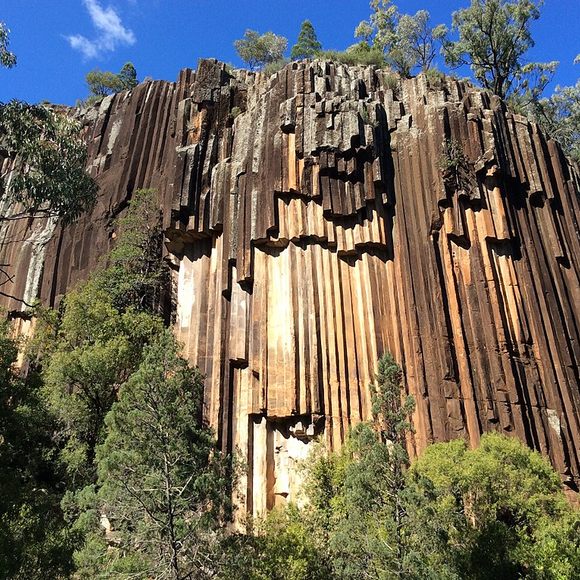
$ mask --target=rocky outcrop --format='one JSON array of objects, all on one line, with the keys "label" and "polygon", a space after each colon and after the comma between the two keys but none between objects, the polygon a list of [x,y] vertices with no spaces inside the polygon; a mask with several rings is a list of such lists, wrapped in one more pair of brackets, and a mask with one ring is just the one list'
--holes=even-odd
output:
[{"label": "rocky outcrop", "polygon": [[[429,443],[463,436],[475,444],[482,432],[495,430],[513,434],[548,455],[568,485],[575,488],[580,478],[580,393],[579,174],[557,146],[524,118],[508,112],[500,100],[459,81],[449,79],[431,87],[424,76],[401,82],[386,71],[320,62],[291,64],[272,77],[228,69],[216,61],[202,61],[197,71],[183,70],[176,83],[151,82],[107,99],[83,115],[91,162],[90,169],[102,188],[95,212],[66,228],[58,227],[47,242],[36,223],[9,227],[2,235],[28,241],[3,246],[0,261],[9,263],[15,282],[3,286],[7,308],[18,311],[31,290],[45,302],[54,305],[69,287],[93,269],[112,241],[114,217],[124,210],[136,188],[157,188],[162,201],[169,258],[173,265],[177,333],[190,360],[206,374],[206,415],[226,449],[239,449],[249,468],[240,490],[249,511],[255,514],[294,495],[299,479],[295,463],[306,456],[311,441],[319,435],[333,448],[339,447],[351,425],[370,417],[369,387],[379,355],[389,350],[405,369],[406,387],[417,401],[410,450],[416,455]],[[42,240],[43,274],[37,281],[38,249],[30,240]]]}]

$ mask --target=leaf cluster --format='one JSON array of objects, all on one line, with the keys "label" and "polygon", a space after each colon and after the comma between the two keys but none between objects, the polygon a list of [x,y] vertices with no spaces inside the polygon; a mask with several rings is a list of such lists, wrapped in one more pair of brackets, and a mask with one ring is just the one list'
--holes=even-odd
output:
[{"label": "leaf cluster", "polygon": [[238,54],[243,61],[247,63],[252,70],[258,69],[282,59],[288,43],[287,39],[272,32],[267,32],[263,34],[247,28],[243,38],[235,41],[234,46]]},{"label": "leaf cluster", "polygon": [[404,77],[409,77],[414,69],[418,67],[424,72],[430,69],[437,53],[437,48],[447,34],[447,28],[443,25],[432,27],[430,23],[430,13],[425,10],[420,10],[414,15],[400,13],[397,7],[389,0],[371,0],[371,15],[368,21],[362,21],[355,30],[355,37],[360,38],[362,42],[372,46],[383,54],[386,61],[397,72]]},{"label": "leaf cluster", "polygon": [[5,24],[6,23],[0,21],[0,65],[7,68],[11,68],[16,65],[16,57],[13,53],[8,50],[9,44],[9,37],[10,31]]},{"label": "leaf cluster", "polygon": [[94,565],[95,559],[100,563],[101,573],[112,575],[128,570],[158,577],[184,578],[188,577],[205,578],[216,566],[217,531],[229,512],[229,465],[216,448],[213,433],[201,424],[202,380],[200,374],[179,356],[179,348],[171,332],[167,329],[145,348],[139,368],[122,386],[117,400],[106,417],[107,437],[97,451],[98,479],[96,491],[92,499],[97,513],[106,518],[110,530],[106,536],[98,528],[94,515],[87,542],[76,556],[82,570]]},{"label": "leaf cluster", "polygon": [[3,186],[13,202],[22,204],[27,212],[57,216],[66,221],[73,221],[83,212],[91,208],[96,199],[97,185],[86,171],[87,151],[78,122],[65,113],[42,105],[30,105],[17,100],[6,104],[0,104],[0,143],[12,155],[14,162],[7,180],[5,175],[0,176]]},{"label": "leaf cluster", "polygon": [[558,86],[550,98],[540,99],[532,104],[531,111],[532,116],[547,134],[559,141],[565,151],[571,158],[580,163],[580,79],[574,86],[562,87]]},{"label": "leaf cluster", "polygon": [[59,504],[62,473],[54,459],[54,444],[52,438],[54,424],[41,396],[38,379],[33,373],[26,378],[20,376],[16,367],[18,342],[10,336],[10,329],[7,321],[1,321],[0,326],[0,463],[2,467],[0,471],[0,578],[40,578],[48,576],[58,579],[67,575],[71,572],[71,555],[74,545],[62,515]]},{"label": "leaf cluster", "polygon": [[385,67],[385,59],[383,53],[367,43],[363,41],[349,47],[345,51],[329,50],[321,51],[317,56],[321,59],[340,63],[351,66],[376,66],[380,68]]},{"label": "leaf cluster", "polygon": [[373,422],[360,424],[353,429],[343,448],[334,454],[317,446],[305,466],[307,504],[303,507],[292,506],[267,517],[250,551],[252,564],[247,578],[273,578],[382,579],[485,580],[495,578],[530,578],[562,580],[575,577],[580,557],[580,513],[567,502],[560,488],[560,479],[546,460],[516,439],[496,434],[484,435],[478,448],[470,450],[463,440],[433,445],[409,467],[405,444],[410,432],[409,415],[413,409],[412,399],[402,397],[402,372],[390,356],[380,360],[373,402]]},{"label": "leaf cluster", "polygon": [[85,78],[90,92],[90,97],[102,97],[126,90],[130,90],[138,85],[137,73],[135,67],[130,61],[124,64],[119,73],[115,73],[108,71],[102,71],[96,68],[88,73]]},{"label": "leaf cluster", "polygon": [[104,435],[104,419],[116,398],[120,387],[138,367],[144,347],[164,329],[163,321],[157,314],[167,278],[162,256],[162,239],[156,193],[150,189],[136,192],[126,214],[118,222],[117,244],[108,256],[108,264],[64,298],[59,314],[44,311],[29,353],[43,369],[44,395],[60,424],[59,436],[63,443],[61,457],[76,485],[89,483],[95,479],[94,463],[96,446],[102,442]]},{"label": "leaf cluster", "polygon": [[306,20],[302,23],[300,32],[296,44],[292,47],[291,54],[291,60],[297,60],[313,58],[322,50],[322,46],[318,39],[314,28],[312,24],[309,20]]},{"label": "leaf cluster", "polygon": [[541,1],[531,0],[472,0],[470,6],[453,13],[453,30],[459,35],[456,41],[446,40],[444,47],[445,59],[450,66],[455,67],[469,65],[476,80],[483,86],[502,98],[506,98],[511,94],[522,94],[529,92],[530,96],[539,95],[551,78],[558,63],[525,63],[524,58],[525,54],[534,44],[530,29],[531,23],[539,18]]}]

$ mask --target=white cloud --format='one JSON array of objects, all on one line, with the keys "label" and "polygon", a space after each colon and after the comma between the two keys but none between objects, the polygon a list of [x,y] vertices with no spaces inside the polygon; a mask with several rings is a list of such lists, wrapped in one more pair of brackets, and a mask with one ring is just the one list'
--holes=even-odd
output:
[{"label": "white cloud", "polygon": [[95,39],[89,39],[79,34],[66,37],[72,48],[78,50],[88,59],[97,57],[106,52],[112,52],[120,45],[132,45],[137,41],[134,33],[123,25],[119,16],[115,10],[110,6],[105,9],[100,5],[99,0],[82,0],[88,11],[92,22],[98,33]]}]

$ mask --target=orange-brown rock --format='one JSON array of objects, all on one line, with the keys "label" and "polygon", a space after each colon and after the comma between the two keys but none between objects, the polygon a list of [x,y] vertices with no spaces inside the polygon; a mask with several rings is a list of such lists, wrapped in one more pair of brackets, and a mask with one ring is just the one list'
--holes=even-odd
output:
[{"label": "orange-brown rock", "polygon": [[482,432],[496,430],[513,434],[548,456],[569,486],[577,486],[580,476],[580,307],[579,174],[557,146],[523,117],[510,113],[500,100],[457,80],[448,80],[432,88],[424,76],[396,83],[388,72],[321,62],[291,64],[272,77],[239,71],[230,73],[216,61],[202,61],[197,71],[183,70],[176,83],[150,82],[104,100],[83,115],[93,174],[102,188],[95,211],[68,228],[40,222],[1,224],[0,263],[6,263],[13,281],[2,285],[4,307],[19,312],[36,296],[53,305],[75,281],[88,275],[111,244],[113,218],[124,210],[135,188],[157,188],[163,202],[168,255],[174,267],[175,329],[191,362],[206,375],[206,414],[224,448],[241,450],[249,469],[241,489],[249,512],[258,513],[293,494],[299,481],[294,462],[306,455],[311,438],[321,434],[331,448],[339,446],[351,425],[369,417],[369,387],[379,355],[390,350],[404,368],[407,388],[417,400],[411,449],[414,455],[430,443],[463,436],[475,444]]}]

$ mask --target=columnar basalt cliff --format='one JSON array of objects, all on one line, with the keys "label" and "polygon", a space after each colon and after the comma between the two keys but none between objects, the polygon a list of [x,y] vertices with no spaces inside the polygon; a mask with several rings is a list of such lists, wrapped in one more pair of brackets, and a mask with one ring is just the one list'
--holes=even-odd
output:
[{"label": "columnar basalt cliff", "polygon": [[579,174],[558,148],[523,117],[509,113],[502,101],[465,83],[449,79],[431,87],[424,76],[401,82],[385,71],[320,62],[292,64],[273,76],[233,71],[215,61],[202,61],[197,71],[183,70],[177,83],[149,82],[104,100],[83,114],[93,174],[101,185],[96,210],[70,227],[36,221],[3,223],[0,262],[7,264],[14,281],[2,285],[4,307],[19,312],[36,296],[53,306],[74,282],[87,276],[113,241],[113,218],[124,210],[136,188],[156,188],[162,201],[168,256],[174,269],[175,329],[190,360],[206,374],[206,415],[226,449],[238,449],[247,462],[248,473],[241,490],[249,512],[257,513],[292,496],[297,488],[296,461],[305,456],[312,439],[320,435],[332,449],[340,445],[350,426],[370,416],[369,388],[379,355],[390,350],[404,369],[407,389],[417,399],[410,449],[416,455],[429,443],[463,436],[475,444],[482,432],[493,430],[514,434],[549,456],[570,487],[579,483],[580,441],[580,305]]}]

